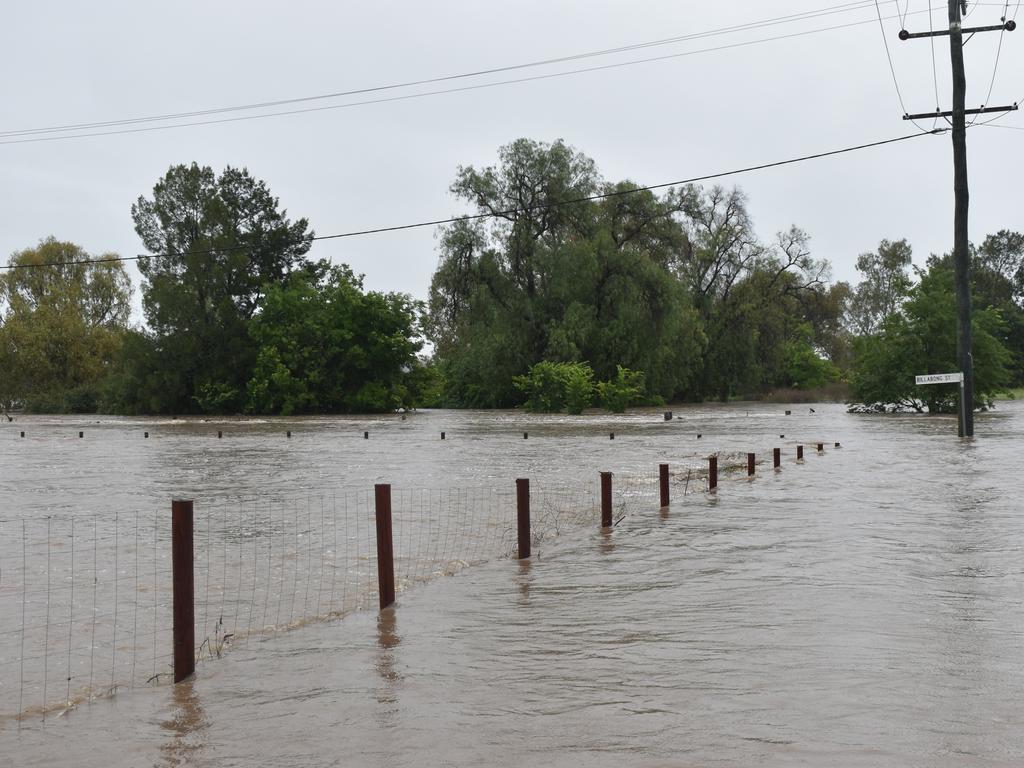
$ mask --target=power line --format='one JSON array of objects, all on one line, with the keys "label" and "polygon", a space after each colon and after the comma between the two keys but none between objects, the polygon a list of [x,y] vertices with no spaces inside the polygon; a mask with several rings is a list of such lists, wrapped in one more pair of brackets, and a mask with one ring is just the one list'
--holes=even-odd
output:
[{"label": "power line", "polygon": [[[905,22],[906,16],[909,11],[910,5],[910,0],[906,0],[905,10],[903,12],[900,16],[901,27],[905,27]],[[900,14],[900,5],[898,0],[896,2],[896,8],[897,14]]]},{"label": "power line", "polygon": [[[936,112],[940,112],[940,101],[938,85],[937,69],[935,45],[935,37],[930,35],[929,39],[931,51],[935,105]],[[929,3],[928,15],[929,19],[929,32],[934,32],[933,14],[931,4]],[[938,117],[933,122],[933,128],[938,124]]]},{"label": "power line", "polygon": [[[508,209],[500,211],[466,215],[376,228],[364,229],[307,238],[292,244],[356,237],[501,217],[543,209],[548,209],[594,201],[626,196],[644,192],[702,182],[839,155],[906,141],[928,135],[937,135],[945,133],[947,129],[942,128],[797,157],[679,180],[623,190],[618,190],[549,203]],[[183,253],[139,254],[132,256],[73,260],[20,265],[7,265],[0,268],[6,270],[136,261],[163,258],[211,255],[253,248],[247,244],[223,248],[193,251]]]},{"label": "power line", "polygon": [[[998,44],[991,78],[987,94],[982,106],[988,105],[990,101],[996,79],[1006,30],[1004,26],[999,35]],[[1001,21],[1005,24],[1007,19],[1009,8],[1009,0],[1006,0]],[[978,118],[977,116],[971,121],[971,125],[977,123]]]},{"label": "power line", "polygon": [[[876,9],[879,27],[882,37],[888,62],[897,96],[904,116],[909,114],[904,102],[896,73],[883,22],[882,14],[879,0],[875,0],[874,4]],[[919,130],[923,131],[928,130],[923,128],[915,121],[911,121]],[[900,23],[904,25],[906,13]],[[931,13],[931,5],[929,1],[929,16]],[[909,0],[908,1],[908,11],[909,9]]]},{"label": "power line", "polygon": [[[593,51],[449,75],[307,96],[183,112],[34,128],[0,131],[0,138],[114,127],[126,125],[182,119],[290,105],[447,82],[610,55],[774,26],[859,10],[870,6],[872,0],[856,0],[812,11],[808,11],[694,33]],[[897,0],[884,0],[890,3]]]},{"label": "power line", "polygon": [[[793,39],[820,33],[850,28],[875,22],[872,20],[864,20],[786,34],[683,52],[596,66],[457,87],[337,104],[208,120],[105,131],[49,136],[36,136],[0,141],[0,145],[32,143],[139,133],[205,125],[210,125],[334,110],[423,98],[440,95],[472,91],[506,85],[545,80],[577,74],[609,70],[707,53],[741,48],[763,43]],[[918,125],[919,130],[927,130]]]}]

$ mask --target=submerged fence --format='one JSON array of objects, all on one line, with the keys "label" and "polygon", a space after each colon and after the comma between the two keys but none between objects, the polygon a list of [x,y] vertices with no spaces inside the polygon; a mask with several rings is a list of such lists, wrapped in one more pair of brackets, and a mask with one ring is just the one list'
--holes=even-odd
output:
[{"label": "submerged fence", "polygon": [[[51,715],[123,689],[172,681],[175,668],[171,503],[162,509],[106,516],[97,514],[0,521],[0,722]],[[377,605],[380,593],[376,505],[372,490],[293,497],[264,496],[236,500],[197,499],[194,503],[191,569],[194,645],[187,651],[197,662],[217,657],[233,646],[255,643],[276,633]],[[631,477],[603,474],[579,485],[529,486],[527,527],[523,529],[524,485],[511,482],[499,489],[417,490],[390,488],[393,590],[400,594],[417,584],[490,560],[517,556],[562,533],[585,526],[611,526],[631,512],[658,508],[686,494],[717,489],[719,472],[754,474],[751,455],[716,455],[684,465],[653,467],[648,475]]]}]

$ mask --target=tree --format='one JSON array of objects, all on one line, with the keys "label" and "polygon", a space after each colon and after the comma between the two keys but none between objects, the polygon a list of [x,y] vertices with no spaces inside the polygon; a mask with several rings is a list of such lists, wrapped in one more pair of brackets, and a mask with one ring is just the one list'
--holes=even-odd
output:
[{"label": "tree", "polygon": [[766,248],[757,238],[748,212],[746,195],[738,187],[728,190],[720,186],[715,186],[703,193],[690,187],[682,208],[686,215],[685,231],[688,237],[688,244],[678,263],[679,274],[688,285],[703,314],[708,315],[712,310],[715,301],[727,302],[735,284],[753,269],[767,252]]},{"label": "tree", "polygon": [[788,367],[794,343],[808,346],[812,354],[826,346],[813,335],[807,339],[806,326],[824,333],[830,321],[828,304],[824,297],[830,269],[828,262],[812,258],[809,236],[796,226],[777,234],[773,245],[761,244],[746,211],[746,199],[739,190],[729,191],[716,187],[701,195],[696,206],[688,208],[692,220],[688,227],[693,250],[678,268],[695,293],[708,341],[703,357],[697,390],[698,398],[715,397],[726,400],[735,394],[754,395],[769,388],[793,386]]},{"label": "tree", "polygon": [[[851,392],[854,403],[873,410],[897,409],[934,412],[956,412],[957,387],[953,385],[915,386],[915,376],[919,374],[943,373],[957,370],[956,345],[955,300],[953,290],[953,272],[948,260],[932,259],[926,271],[919,271],[920,282],[911,289],[900,310],[889,315],[878,333],[861,337],[855,341],[856,364],[851,383]],[[975,377],[975,408],[991,406],[993,397],[1009,383],[1009,354],[999,338],[1003,325],[999,312],[990,308],[980,308],[973,312],[973,354]]]},{"label": "tree", "polygon": [[99,408],[101,392],[126,332],[130,311],[131,284],[123,267],[114,254],[93,257],[78,245],[48,237],[37,246],[14,253],[9,262],[13,268],[0,275],[0,402],[6,406],[18,401],[35,410],[90,412]]},{"label": "tree", "polygon": [[973,264],[980,265],[1008,281],[1012,289],[1011,298],[1019,304],[1024,303],[1024,233],[1007,230],[1001,230],[994,235],[987,236],[974,255]]},{"label": "tree", "polygon": [[[687,195],[672,192],[661,199],[628,183],[602,184],[592,160],[559,141],[549,144],[520,140],[499,150],[499,165],[484,169],[460,168],[451,190],[494,218],[492,223],[460,221],[441,232],[439,265],[431,284],[428,331],[447,380],[446,401],[456,406],[514,406],[526,397],[512,382],[542,360],[571,363],[589,361],[598,377],[613,377],[618,364],[644,371],[649,392],[668,398],[688,388],[703,336],[685,287],[669,269],[687,238],[674,216],[682,210]],[[598,202],[582,199],[599,190],[614,196]]]},{"label": "tree", "polygon": [[909,271],[912,261],[912,248],[904,238],[898,241],[882,240],[876,252],[860,254],[855,267],[865,277],[854,290],[849,302],[848,317],[852,330],[859,335],[867,335],[879,331],[885,320],[897,310],[912,285]]},{"label": "tree", "polygon": [[976,306],[989,306],[999,311],[1005,324],[1001,339],[1012,356],[1012,386],[1024,386],[1024,234],[1002,229],[997,234],[987,236],[972,258],[971,277]]},{"label": "tree", "polygon": [[327,262],[320,262],[292,275],[284,285],[270,285],[248,330],[257,347],[257,362],[246,388],[248,410],[255,413],[378,412],[413,406],[422,365],[415,355],[423,345],[418,339],[418,316],[422,307],[405,294],[364,292],[361,280],[346,266],[331,267]]},{"label": "tree", "polygon": [[152,353],[146,357],[158,370],[142,375],[154,388],[137,396],[159,411],[240,411],[245,403],[247,381],[256,362],[256,350],[247,327],[269,286],[284,285],[290,273],[300,266],[314,236],[305,218],[291,222],[263,181],[255,180],[246,169],[227,168],[217,177],[211,168],[195,164],[173,166],[154,187],[151,200],[141,195],[131,209],[136,231],[152,257],[138,261],[143,277],[143,306],[151,334]]}]

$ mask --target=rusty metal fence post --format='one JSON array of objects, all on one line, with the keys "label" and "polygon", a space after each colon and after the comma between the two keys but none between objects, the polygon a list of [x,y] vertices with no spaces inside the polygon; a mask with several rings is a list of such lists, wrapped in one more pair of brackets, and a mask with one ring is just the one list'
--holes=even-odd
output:
[{"label": "rusty metal fence post", "polygon": [[779,469],[781,465],[781,448],[773,448],[773,466],[775,469]]},{"label": "rusty metal fence post", "polygon": [[518,545],[519,559],[525,559],[531,557],[530,522],[530,500],[529,479],[516,479]]},{"label": "rusty metal fence post", "polygon": [[755,475],[755,462],[756,458],[755,453],[747,453],[747,467],[748,477],[751,477]]},{"label": "rusty metal fence post", "polygon": [[392,529],[391,484],[375,484],[375,508],[379,593],[381,609],[388,607],[395,602],[395,587],[393,553]]},{"label": "rusty metal fence post", "polygon": [[717,455],[708,456],[709,468],[709,491],[715,491],[718,483],[718,468]]},{"label": "rusty metal fence post", "polygon": [[194,615],[194,548],[193,535],[194,525],[192,500],[172,500],[172,572],[173,594],[173,677],[175,684],[194,674],[195,664]]},{"label": "rusty metal fence post", "polygon": [[670,502],[669,483],[669,464],[659,464],[660,506],[663,508],[669,506]]},{"label": "rusty metal fence post", "polygon": [[612,472],[600,472],[601,502],[601,524],[603,528],[611,528],[613,525],[612,510]]}]

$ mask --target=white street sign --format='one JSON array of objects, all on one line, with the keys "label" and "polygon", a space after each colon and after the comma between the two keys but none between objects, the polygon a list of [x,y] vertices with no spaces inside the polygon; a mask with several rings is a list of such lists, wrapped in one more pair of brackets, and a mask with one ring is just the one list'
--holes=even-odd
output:
[{"label": "white street sign", "polygon": [[957,372],[955,373],[916,375],[916,385],[940,384],[953,383],[963,383],[963,372]]}]

